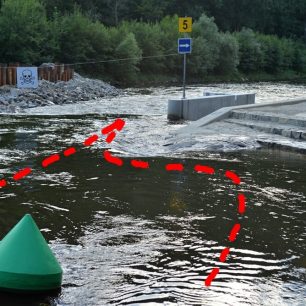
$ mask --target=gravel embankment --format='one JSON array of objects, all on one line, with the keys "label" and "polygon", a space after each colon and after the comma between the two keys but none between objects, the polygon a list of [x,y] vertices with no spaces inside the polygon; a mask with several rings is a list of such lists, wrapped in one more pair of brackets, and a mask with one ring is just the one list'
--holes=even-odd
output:
[{"label": "gravel embankment", "polygon": [[56,105],[71,104],[83,101],[87,101],[96,99],[107,96],[116,96],[120,94],[120,90],[102,81],[93,79],[85,78],[76,73],[74,75],[74,79],[67,82],[52,83],[44,80],[40,81],[38,89],[18,89],[14,86],[4,86],[0,87],[0,113],[22,113],[24,108],[29,108]]}]

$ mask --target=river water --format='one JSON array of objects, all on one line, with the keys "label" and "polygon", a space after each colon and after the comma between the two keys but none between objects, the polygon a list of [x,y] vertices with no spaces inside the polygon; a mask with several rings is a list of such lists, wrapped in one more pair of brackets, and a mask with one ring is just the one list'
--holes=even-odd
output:
[{"label": "river water", "polygon": [[[186,122],[173,123],[166,120],[166,104],[168,97],[181,95],[178,88],[157,88],[144,91],[135,89],[127,91],[122,97],[89,102],[78,105],[31,110],[25,115],[2,116],[0,124],[0,176],[8,178],[21,167],[32,167],[34,173],[18,183],[10,181],[10,185],[0,191],[0,228],[1,238],[25,213],[31,213],[56,255],[64,270],[63,286],[61,292],[40,296],[0,295],[0,305],[248,305],[305,305],[306,297],[306,156],[276,151],[233,150],[229,152],[206,152],[202,150],[173,150],[165,145],[168,133],[186,125]],[[305,86],[299,85],[261,83],[263,84],[199,86],[188,88],[188,95],[199,95],[203,90],[220,91],[258,92],[258,102],[304,96]],[[83,140],[118,117],[126,119],[126,126],[111,145],[100,142],[89,148],[82,147]],[[78,153],[44,170],[40,166],[43,157],[59,152],[71,145],[76,146]],[[124,158],[124,165],[120,167],[108,164],[103,160],[102,152],[107,148]],[[245,193],[247,200],[246,215],[238,216],[236,197],[239,192]],[[216,168],[216,174],[211,176],[194,173],[193,168],[198,163]],[[134,169],[128,163],[135,156],[150,162],[150,168],[146,170]],[[237,187],[224,177],[225,170],[233,170],[240,175],[243,183]],[[204,280],[214,266],[220,267],[220,273],[210,287],[205,287]],[[236,242],[230,243],[227,238],[230,230],[238,221],[242,228]],[[165,172],[165,165],[172,162],[185,164],[184,172]],[[227,263],[219,263],[219,253],[225,247],[232,247]]]}]

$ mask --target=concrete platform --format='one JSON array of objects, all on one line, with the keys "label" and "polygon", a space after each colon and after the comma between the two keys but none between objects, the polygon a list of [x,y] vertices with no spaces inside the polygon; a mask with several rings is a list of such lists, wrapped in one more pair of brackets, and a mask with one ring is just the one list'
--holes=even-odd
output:
[{"label": "concrete platform", "polygon": [[226,136],[233,141],[241,139],[245,140],[245,148],[254,148],[254,141],[258,144],[269,147],[306,153],[306,99],[289,100],[271,103],[232,107],[223,108],[209,115],[189,124],[189,125],[176,131],[167,141],[180,142],[184,139],[200,139],[204,142],[205,136],[209,142],[210,136],[215,134],[219,139],[223,139],[226,143]]},{"label": "concrete platform", "polygon": [[168,119],[173,120],[179,120],[183,119],[186,120],[195,121],[216,111],[222,108],[226,107],[244,105],[255,104],[255,94],[234,94],[214,93],[206,92],[203,97],[187,99],[173,99],[168,101]]}]

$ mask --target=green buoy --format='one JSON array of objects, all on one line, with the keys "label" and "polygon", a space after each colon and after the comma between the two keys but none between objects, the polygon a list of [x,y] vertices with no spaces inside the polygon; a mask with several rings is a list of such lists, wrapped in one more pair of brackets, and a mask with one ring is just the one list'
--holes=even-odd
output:
[{"label": "green buoy", "polygon": [[0,244],[0,290],[10,291],[33,292],[39,292],[59,289],[61,286],[63,272],[57,260],[53,254],[47,243],[30,214],[26,214],[19,222],[3,239]]}]

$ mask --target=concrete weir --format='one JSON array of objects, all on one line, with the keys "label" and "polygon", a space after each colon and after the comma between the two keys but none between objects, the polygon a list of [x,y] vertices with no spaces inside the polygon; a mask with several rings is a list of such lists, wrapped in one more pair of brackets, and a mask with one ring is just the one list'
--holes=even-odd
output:
[{"label": "concrete weir", "polygon": [[173,120],[178,120],[182,119],[186,120],[195,121],[220,109],[225,107],[255,104],[255,94],[234,94],[212,93],[204,93],[204,97],[185,99],[172,99],[168,101],[168,119]]}]

